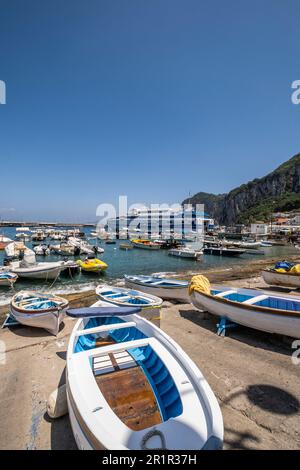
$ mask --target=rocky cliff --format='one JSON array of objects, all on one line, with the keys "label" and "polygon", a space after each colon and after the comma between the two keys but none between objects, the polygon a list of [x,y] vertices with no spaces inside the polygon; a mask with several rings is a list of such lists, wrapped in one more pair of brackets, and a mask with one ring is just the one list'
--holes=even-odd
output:
[{"label": "rocky cliff", "polygon": [[190,198],[183,201],[183,204],[204,204],[206,212],[210,214],[219,224],[230,225],[236,223],[248,223],[257,220],[267,220],[271,212],[278,211],[287,211],[300,208],[300,153],[288,160],[275,170],[264,177],[259,179],[255,179],[234,189],[228,193],[217,195],[200,192]]}]

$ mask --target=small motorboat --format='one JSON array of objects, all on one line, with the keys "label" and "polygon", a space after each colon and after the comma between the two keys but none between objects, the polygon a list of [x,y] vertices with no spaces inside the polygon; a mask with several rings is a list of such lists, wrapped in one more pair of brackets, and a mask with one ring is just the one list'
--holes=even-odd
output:
[{"label": "small motorboat", "polygon": [[233,248],[229,248],[225,246],[204,246],[203,250],[204,254],[207,254],[219,256],[239,256],[245,253],[246,249]]},{"label": "small motorboat", "polygon": [[116,244],[116,240],[113,238],[107,238],[105,241],[106,244]]},{"label": "small motorboat", "polygon": [[41,230],[37,230],[34,232],[32,232],[31,239],[33,241],[44,241],[47,237],[45,233]]},{"label": "small motorboat", "polygon": [[12,287],[15,282],[17,281],[18,277],[17,275],[11,272],[7,271],[0,271],[0,288],[1,286],[6,287]]},{"label": "small motorboat", "polygon": [[42,244],[37,246],[32,250],[34,251],[36,255],[42,256],[46,256],[50,254],[50,250],[47,244]]},{"label": "small motorboat", "polygon": [[57,245],[52,245],[50,246],[50,250],[54,252],[56,254],[62,256],[74,256],[77,249],[77,254],[79,255],[80,253],[80,249],[68,244],[69,243],[64,242]]},{"label": "small motorboat", "polygon": [[12,299],[10,309],[11,307],[11,315],[20,323],[27,326],[42,328],[54,335],[57,335],[59,330],[60,325],[65,315],[65,311],[68,306],[68,301],[62,298],[51,295],[47,295],[43,293],[32,292],[28,291],[20,291]]},{"label": "small motorboat", "polygon": [[94,247],[83,240],[70,236],[68,240],[68,244],[74,247],[79,249],[81,254],[88,254],[86,255],[94,254],[95,252]]},{"label": "small motorboat", "polygon": [[177,248],[171,249],[168,251],[168,255],[174,256],[182,258],[192,259],[196,260],[203,254],[202,250],[195,250],[185,247],[187,248]]},{"label": "small motorboat", "polygon": [[206,311],[229,320],[235,323],[262,331],[284,335],[296,338],[300,338],[300,299],[295,296],[291,296],[271,295],[265,292],[252,289],[247,289],[233,288],[226,286],[211,288],[209,281],[203,276],[199,275],[192,278],[190,286],[190,298],[192,303],[197,309]]},{"label": "small motorboat", "polygon": [[223,438],[223,419],[217,399],[203,375],[196,365],[174,340],[161,330],[135,313],[140,311],[136,308],[111,308],[107,303],[99,301],[90,308],[74,310],[68,310],[67,314],[78,319],[71,335],[67,352],[67,396],[70,422],[78,448],[85,450],[156,450],[161,449],[176,450],[185,449],[218,450],[222,448]]},{"label": "small motorboat", "polygon": [[175,279],[151,276],[139,275],[124,275],[126,288],[127,287],[131,289],[136,289],[149,294],[154,295],[163,299],[167,299],[180,301],[185,302],[189,302],[188,288],[189,284],[188,281],[179,280]]},{"label": "small motorboat", "polygon": [[147,294],[138,290],[133,289],[129,289],[108,285],[100,285],[96,287],[96,293],[99,297],[102,300],[118,306],[125,306],[127,307],[134,306],[138,307],[142,309],[142,314],[145,318],[157,321],[159,324],[160,318],[160,310],[163,300],[160,298],[150,294]]},{"label": "small motorboat", "polygon": [[119,247],[120,249],[125,250],[129,250],[133,249],[133,245],[128,243],[122,243],[124,244],[120,244]]},{"label": "small motorboat", "polygon": [[19,242],[14,241],[10,243],[5,247],[5,252],[6,256],[10,259],[19,259],[20,257],[27,256],[31,256],[35,259],[35,255],[34,251],[29,248],[25,245],[23,241]]},{"label": "small motorboat", "polygon": [[132,239],[131,242],[135,248],[139,248],[151,250],[156,250],[160,249],[160,245],[159,243],[151,242],[150,240],[144,239]]},{"label": "small motorboat", "polygon": [[272,247],[273,245],[273,243],[265,240],[263,240],[260,242],[260,246],[263,247]]},{"label": "small motorboat", "polygon": [[81,268],[82,271],[92,273],[98,273],[104,270],[108,267],[106,263],[96,258],[87,258],[84,260],[78,260],[77,263]]},{"label": "small motorboat", "polygon": [[59,277],[60,273],[64,268],[64,262],[36,262],[35,253],[31,250],[27,250],[29,251],[25,251],[24,257],[20,260],[12,261],[9,264],[9,270],[23,278],[34,279],[53,280]]},{"label": "small motorboat", "polygon": [[9,238],[2,235],[0,235],[0,250],[4,250],[7,245],[13,242],[14,241]]}]

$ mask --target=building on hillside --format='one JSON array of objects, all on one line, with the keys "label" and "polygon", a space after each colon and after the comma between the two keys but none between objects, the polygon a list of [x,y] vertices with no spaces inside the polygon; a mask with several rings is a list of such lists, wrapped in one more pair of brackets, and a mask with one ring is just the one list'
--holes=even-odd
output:
[{"label": "building on hillside", "polygon": [[251,224],[250,229],[251,234],[255,236],[266,236],[269,232],[269,224],[262,222],[259,222]]}]

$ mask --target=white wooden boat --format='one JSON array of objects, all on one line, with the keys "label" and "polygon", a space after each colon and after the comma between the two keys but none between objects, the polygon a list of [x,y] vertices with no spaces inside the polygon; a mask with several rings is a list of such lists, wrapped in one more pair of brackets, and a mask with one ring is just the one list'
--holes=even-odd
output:
[{"label": "white wooden boat", "polygon": [[186,281],[168,278],[158,277],[153,276],[135,275],[137,276],[129,275],[124,275],[126,287],[139,290],[148,294],[154,295],[163,299],[168,299],[175,300],[183,302],[189,302],[188,287],[189,283]]},{"label": "white wooden boat", "polygon": [[15,282],[17,281],[18,277],[17,275],[11,272],[7,271],[3,270],[5,271],[0,271],[0,286],[7,287],[12,287]]},{"label": "white wooden boat", "polygon": [[62,298],[47,294],[27,291],[20,291],[12,299],[10,307],[12,316],[20,323],[27,326],[42,328],[48,331],[53,335],[57,335],[59,330],[60,325],[65,315],[65,311],[68,306],[68,301]]},{"label": "white wooden boat", "polygon": [[144,318],[151,319],[155,318],[155,319],[159,320],[160,309],[163,301],[162,299],[153,295],[147,294],[138,290],[132,289],[128,289],[104,284],[96,287],[96,293],[99,297],[102,300],[118,306],[134,307],[138,307],[142,309],[142,314]]},{"label": "white wooden boat", "polygon": [[252,289],[245,289],[233,288],[226,286],[212,288],[210,293],[193,290],[190,294],[190,298],[192,303],[197,309],[207,311],[213,314],[230,320],[235,323],[270,333],[275,333],[296,338],[300,338],[300,299],[295,296],[283,296],[275,294],[270,295],[269,293]]},{"label": "white wooden boat", "polygon": [[197,260],[199,256],[200,256],[204,253],[200,250],[198,251],[188,248],[173,248],[168,251],[168,255],[174,256],[182,258],[186,258],[193,259]]},{"label": "white wooden boat", "polygon": [[69,415],[74,436],[79,449],[135,450],[166,449],[170,450],[191,449],[213,450],[222,448],[223,436],[223,419],[216,397],[199,369],[181,348],[168,335],[148,321],[135,314],[122,315],[123,308],[116,308],[114,313],[101,302],[97,302],[89,309],[80,309],[77,316],[88,316],[78,320],[70,337],[67,354],[67,394]]},{"label": "white wooden boat", "polygon": [[286,272],[276,272],[275,270],[269,269],[264,269],[261,274],[264,280],[267,284],[272,285],[286,286],[300,288],[300,274],[298,273],[293,273],[288,271]]}]

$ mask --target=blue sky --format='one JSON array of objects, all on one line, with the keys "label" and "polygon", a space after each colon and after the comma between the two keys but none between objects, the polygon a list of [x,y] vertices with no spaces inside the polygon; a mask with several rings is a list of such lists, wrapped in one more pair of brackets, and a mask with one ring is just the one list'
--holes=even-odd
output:
[{"label": "blue sky", "polygon": [[[95,221],[96,206],[102,202],[115,202],[118,194],[127,194],[130,202],[175,203],[198,191],[221,193],[256,177],[262,176],[299,151],[300,106],[291,104],[291,83],[300,78],[299,61],[299,23],[300,3],[295,0],[234,1],[168,0],[25,0],[0,0],[0,79],[7,83],[7,105],[0,105],[1,218],[14,217]],[[16,208],[15,214],[3,209]]]}]

